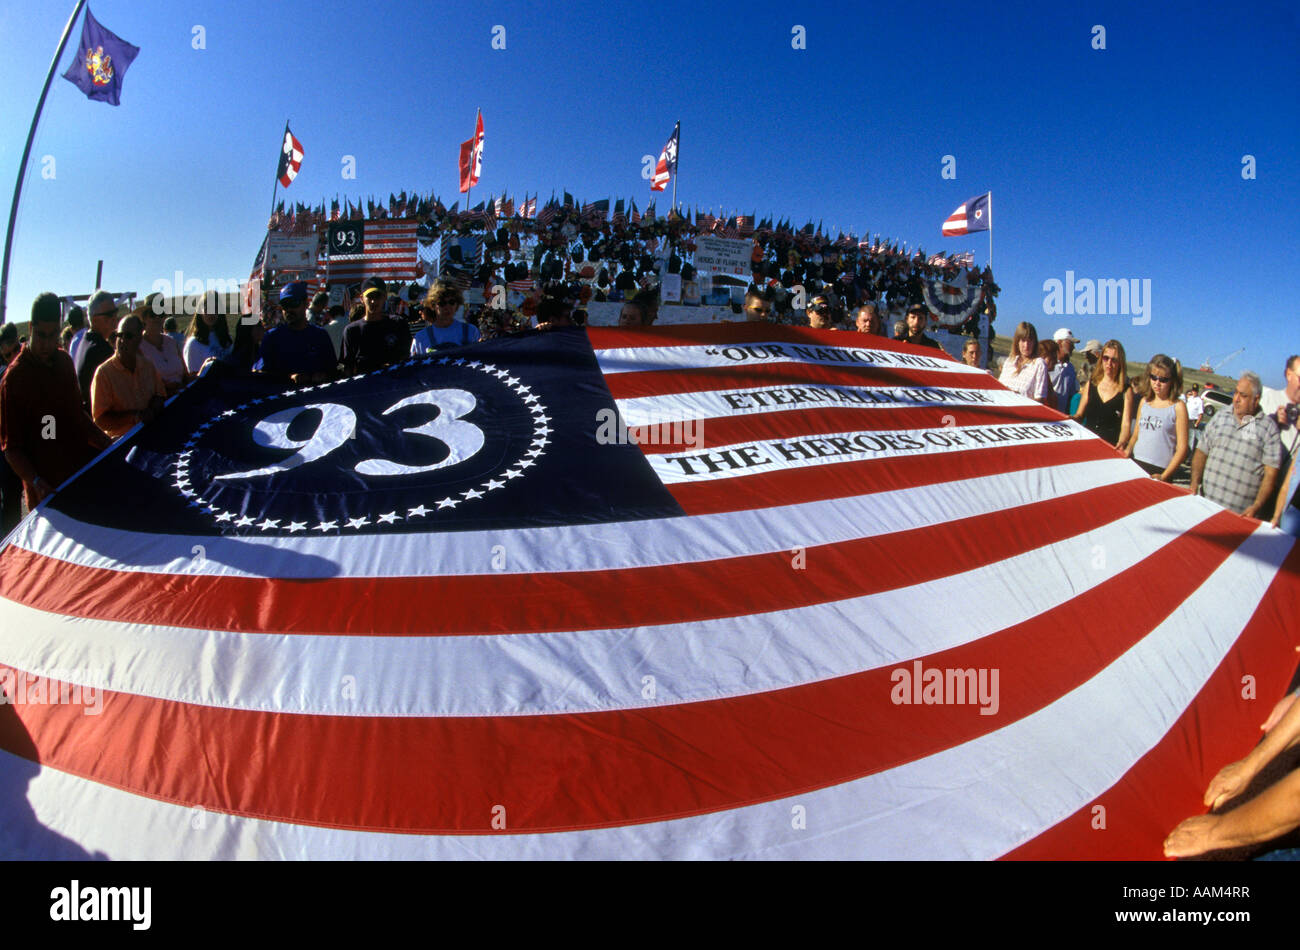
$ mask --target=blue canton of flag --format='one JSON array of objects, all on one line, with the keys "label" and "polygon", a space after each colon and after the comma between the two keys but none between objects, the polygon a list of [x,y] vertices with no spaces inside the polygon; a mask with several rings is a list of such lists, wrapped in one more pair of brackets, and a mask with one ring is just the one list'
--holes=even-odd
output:
[{"label": "blue canton of flag", "polygon": [[[411,360],[382,371],[320,386],[287,390],[262,377],[208,372],[171,406],[167,419],[134,434],[127,449],[102,460],[113,480],[138,506],[130,518],[108,518],[118,529],[147,523],[153,532],[201,535],[330,536],[386,532],[502,529],[676,516],[682,514],[635,444],[598,444],[595,423],[616,411],[582,330],[577,330],[499,339],[460,350],[456,357]],[[75,518],[92,518],[84,479],[59,497],[60,508]]]},{"label": "blue canton of flag", "polygon": [[100,25],[87,8],[77,57],[64,76],[81,90],[90,99],[103,101],[115,106],[119,105],[121,89],[126,71],[139,52],[139,48],[125,41]]}]

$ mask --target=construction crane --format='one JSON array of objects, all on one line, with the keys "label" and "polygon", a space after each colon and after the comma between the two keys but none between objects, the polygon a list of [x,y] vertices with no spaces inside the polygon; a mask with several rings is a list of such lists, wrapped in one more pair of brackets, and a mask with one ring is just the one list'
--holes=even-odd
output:
[{"label": "construction crane", "polygon": [[1215,362],[1209,359],[1203,362],[1199,368],[1201,372],[1213,373],[1217,374],[1220,368],[1245,351],[1245,347],[1243,347]]}]

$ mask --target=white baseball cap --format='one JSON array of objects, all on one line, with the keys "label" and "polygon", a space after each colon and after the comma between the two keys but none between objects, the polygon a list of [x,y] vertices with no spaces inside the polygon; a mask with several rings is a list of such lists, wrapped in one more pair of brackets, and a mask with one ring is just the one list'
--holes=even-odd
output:
[{"label": "white baseball cap", "polygon": [[1067,328],[1061,328],[1056,331],[1053,336],[1053,340],[1056,342],[1060,342],[1068,339],[1077,344],[1079,340],[1073,336],[1072,332]]}]

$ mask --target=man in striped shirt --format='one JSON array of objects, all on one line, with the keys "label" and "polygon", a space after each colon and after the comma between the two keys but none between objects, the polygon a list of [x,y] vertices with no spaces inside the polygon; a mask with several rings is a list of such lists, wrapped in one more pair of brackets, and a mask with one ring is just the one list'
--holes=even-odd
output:
[{"label": "man in striped shirt", "polygon": [[1228,509],[1255,518],[1271,493],[1278,474],[1281,454],[1281,444],[1276,424],[1272,418],[1258,411],[1262,385],[1257,373],[1247,372],[1239,380],[1234,394],[1232,412],[1218,412],[1207,427],[1203,438],[1193,457],[1190,486],[1193,495],[1204,485],[1204,496]]}]

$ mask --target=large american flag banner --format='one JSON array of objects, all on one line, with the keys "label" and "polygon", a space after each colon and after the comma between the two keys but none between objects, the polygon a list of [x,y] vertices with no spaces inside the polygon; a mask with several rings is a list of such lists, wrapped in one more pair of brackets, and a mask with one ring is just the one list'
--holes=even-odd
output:
[{"label": "large american flag banner", "polygon": [[154,424],[131,432],[29,517],[0,551],[0,775],[22,804],[0,830],[0,851],[11,856],[147,858],[1157,858],[1168,830],[1192,813],[1217,768],[1247,752],[1291,673],[1300,563],[1291,538],[1149,477],[1077,425],[941,354],[854,333],[742,324],[535,333],[499,338],[338,382],[287,392],[260,378],[208,373],[177,397]]},{"label": "large american flag banner", "polygon": [[369,277],[378,277],[392,281],[415,280],[422,274],[418,258],[417,231],[420,223],[413,219],[391,220],[368,220],[364,222],[363,245],[360,253],[338,253],[332,247],[324,263],[325,283],[357,282]]}]

